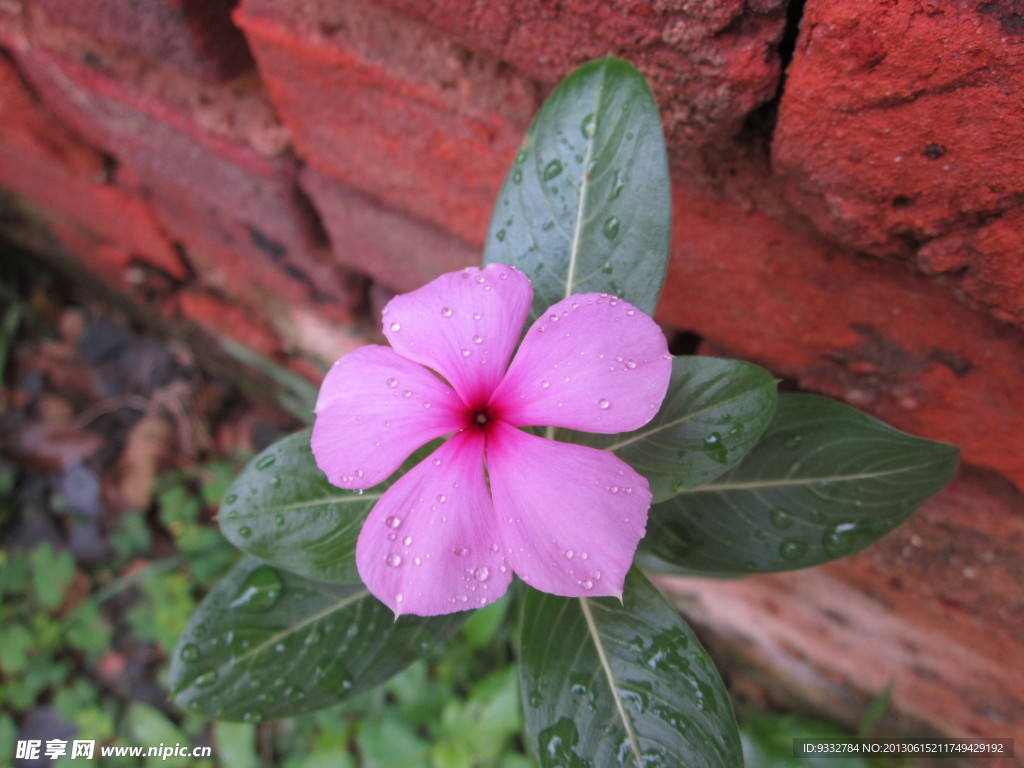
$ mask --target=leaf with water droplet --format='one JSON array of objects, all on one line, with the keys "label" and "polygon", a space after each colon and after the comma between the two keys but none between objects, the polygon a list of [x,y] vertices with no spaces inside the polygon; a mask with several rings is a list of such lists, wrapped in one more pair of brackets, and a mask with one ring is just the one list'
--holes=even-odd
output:
[{"label": "leaf with water droplet", "polygon": [[779,397],[777,410],[766,432],[738,466],[703,486],[678,488],[672,498],[651,507],[646,537],[639,546],[639,562],[649,569],[673,573],[724,576],[805,568],[845,556],[868,546],[901,524],[911,513],[952,479],[959,453],[953,446],[907,435],[841,403],[812,395],[788,394]]},{"label": "leaf with water droplet", "polygon": [[[769,372],[749,363],[705,357],[678,357],[674,359],[668,392],[656,417],[641,429],[620,435],[600,435],[565,431],[564,439],[612,451],[648,478],[656,502],[671,498],[680,489],[691,488],[712,480],[736,465],[759,438],[769,423],[775,406],[776,382]],[[739,425],[744,427],[733,435],[729,430]],[[623,364],[629,370],[629,360]]]},{"label": "leaf with water droplet", "polygon": [[[671,209],[669,176],[660,116],[643,76],[628,62],[607,57],[584,65],[568,76],[549,97],[526,134],[523,150],[499,195],[485,249],[484,262],[514,265],[531,278],[534,290],[533,319],[551,305],[573,293],[612,292],[649,313],[653,311],[664,278],[668,255]],[[615,285],[601,268],[613,263],[622,279]],[[510,212],[520,222],[514,230],[503,223]],[[505,239],[496,236],[504,228]]]},{"label": "leaf with water droplet", "polygon": [[614,598],[568,599],[529,590],[523,607],[520,649],[521,680],[525,722],[532,748],[542,768],[561,766],[703,766],[707,768],[734,768],[742,763],[739,739],[727,693],[711,661],[685,622],[636,568],[627,576],[622,603]]},{"label": "leaf with water droplet", "polygon": [[[230,487],[225,502],[234,497],[229,514],[218,516],[221,531],[235,546],[272,564],[306,577],[336,583],[360,583],[353,556],[363,521],[378,498],[398,477],[417,463],[436,443],[418,452],[405,463],[399,473],[384,483],[365,492],[341,489],[330,484],[316,464],[310,449],[310,430],[303,430],[273,444],[250,462]],[[276,471],[272,474],[265,470],[272,465]],[[395,380],[395,391],[400,393],[399,382]]]},{"label": "leaf with water droplet", "polygon": [[[436,643],[453,633],[465,619],[466,613],[430,618],[403,616],[396,621],[393,613],[360,585],[334,585],[311,581],[269,566],[254,558],[246,558],[213,588],[194,613],[182,635],[171,663],[170,684],[178,704],[205,716],[229,720],[260,720],[294,715],[332,705],[375,687],[433,648]],[[265,679],[280,679],[282,690],[260,702],[252,690],[265,687]]]}]

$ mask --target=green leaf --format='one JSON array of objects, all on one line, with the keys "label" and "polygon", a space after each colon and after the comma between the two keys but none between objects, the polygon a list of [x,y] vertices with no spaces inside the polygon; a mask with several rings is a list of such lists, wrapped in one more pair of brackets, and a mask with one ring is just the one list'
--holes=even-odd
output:
[{"label": "green leaf", "polygon": [[[150,705],[135,701],[129,708],[126,717],[126,723],[135,743],[145,748],[188,743],[188,739],[176,725],[164,714]],[[173,766],[187,766],[195,763],[191,758],[170,755],[166,758],[155,755],[144,760],[146,766],[162,765]]]},{"label": "green leaf", "polygon": [[276,569],[253,558],[245,558],[206,597],[192,617],[179,642],[170,668],[170,685],[179,704],[211,718],[252,721],[294,715],[332,705],[375,687],[430,650],[438,641],[453,633],[467,616],[463,613],[431,618],[403,616],[396,620],[390,609],[369,594],[362,585],[336,585],[316,582]]},{"label": "green leaf", "polygon": [[259,768],[261,761],[256,748],[256,735],[255,726],[244,723],[214,722],[213,727],[213,734],[217,747],[217,754],[223,768]]},{"label": "green leaf", "polygon": [[843,557],[866,547],[894,529],[954,476],[958,453],[956,447],[907,435],[841,403],[810,394],[780,395],[776,413],[763,438],[738,467],[707,485],[680,491],[674,498],[651,507],[646,538],[641,542],[639,563],[652,570],[720,576],[800,569]]},{"label": "green leaf", "polygon": [[737,464],[760,437],[769,423],[776,402],[776,382],[769,372],[749,363],[705,357],[674,357],[669,388],[659,414],[649,424],[633,432],[616,435],[603,435],[573,432],[570,441],[612,451],[648,479],[656,502],[671,498],[677,491],[707,483]]},{"label": "green leaf", "polygon": [[485,247],[484,262],[514,265],[534,281],[533,318],[554,303],[576,292],[605,292],[619,296],[651,314],[665,276],[669,245],[671,202],[666,154],[659,113],[643,76],[629,63],[609,57],[583,64],[556,87],[533,122],[497,200]]},{"label": "green leaf", "polygon": [[565,599],[530,590],[524,604],[521,643],[521,679],[527,731],[542,768],[602,768],[606,766],[711,768],[735,768],[742,765],[738,732],[727,694],[711,660],[684,621],[636,568],[627,577],[622,604],[614,598]]},{"label": "green leaf", "polygon": [[229,488],[218,517],[221,529],[230,542],[246,552],[294,573],[316,580],[347,584],[360,584],[354,560],[356,542],[366,516],[389,482],[364,492],[341,489],[332,485],[317,466],[310,448],[311,431],[307,429],[276,442],[252,460]]}]

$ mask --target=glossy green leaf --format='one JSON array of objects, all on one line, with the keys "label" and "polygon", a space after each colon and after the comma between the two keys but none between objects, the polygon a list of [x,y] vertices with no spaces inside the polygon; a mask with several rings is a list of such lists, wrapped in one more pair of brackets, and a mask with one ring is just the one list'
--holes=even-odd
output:
[{"label": "glossy green leaf", "polygon": [[396,620],[390,609],[369,594],[363,586],[319,583],[279,570],[254,558],[246,558],[215,586],[193,614],[175,652],[170,671],[170,685],[179,704],[211,718],[253,721],[294,715],[332,705],[373,688],[428,652],[437,642],[454,632],[467,616],[463,613],[431,618],[403,616]]},{"label": "glossy green leaf", "polygon": [[737,464],[757,441],[769,423],[776,402],[776,382],[769,372],[749,363],[705,357],[674,357],[671,380],[663,405],[654,420],[636,431],[617,435],[573,433],[570,441],[612,451],[648,479],[656,502],[671,498],[677,491],[707,483]]},{"label": "glossy green leaf", "polygon": [[[316,464],[310,448],[310,433],[307,429],[276,442],[252,460],[229,488],[222,504],[218,518],[222,532],[231,543],[250,554],[292,572],[315,580],[346,584],[360,584],[354,560],[355,546],[364,520],[391,480],[364,492],[341,489],[332,485]],[[405,467],[415,463],[419,453]]]},{"label": "glossy green leaf", "polygon": [[678,613],[635,568],[626,579],[623,604],[614,598],[562,598],[529,590],[523,609],[520,658],[525,720],[529,739],[543,768],[607,768],[614,765],[635,768],[735,768],[742,765],[738,732],[727,694],[710,658]]},{"label": "glossy green leaf", "polygon": [[738,467],[709,484],[681,491],[669,500],[651,507],[646,537],[641,543],[639,563],[652,570],[720,576],[799,569],[843,557],[866,547],[895,528],[954,476],[958,453],[956,447],[907,435],[843,404],[810,394],[780,395],[776,413],[764,436]]},{"label": "glossy green leaf", "polygon": [[484,262],[514,265],[532,279],[534,291],[532,317],[538,317],[547,307],[573,293],[604,292],[617,295],[651,314],[665,276],[669,243],[671,208],[669,177],[660,116],[644,78],[632,65],[617,58],[595,60],[577,69],[556,87],[534,120],[498,197],[485,248]]}]

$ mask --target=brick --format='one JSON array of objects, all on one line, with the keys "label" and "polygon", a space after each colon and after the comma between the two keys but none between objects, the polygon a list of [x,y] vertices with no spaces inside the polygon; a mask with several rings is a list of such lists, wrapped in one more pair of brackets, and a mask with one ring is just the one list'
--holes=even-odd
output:
[{"label": "brick", "polygon": [[34,10],[42,10],[52,23],[82,30],[97,40],[126,50],[159,63],[172,66],[194,75],[208,78],[225,79],[238,75],[253,65],[243,37],[231,21],[229,13],[237,0],[137,0],[127,3],[122,0],[91,0],[87,3],[70,0],[33,0]]},{"label": "brick", "polygon": [[795,54],[788,76],[772,150],[775,167],[786,183],[787,198],[825,234],[847,246],[878,255],[891,255],[915,261],[919,267],[934,272],[940,263],[957,263],[965,274],[949,278],[967,295],[993,307],[999,317],[1023,326],[1020,259],[1012,230],[1020,219],[1024,194],[1024,109],[1018,96],[1024,87],[1024,39],[1019,6],[1009,2],[879,3],[863,0],[846,3],[808,1]]},{"label": "brick", "polygon": [[[0,54],[0,112],[5,116],[0,125],[0,184],[30,201],[65,228],[70,226],[85,230],[78,242],[86,244],[93,268],[100,268],[113,279],[120,280],[124,269],[131,260],[141,259],[177,278],[185,277],[184,267],[147,208],[138,199],[107,183],[104,158],[45,109],[26,85],[9,58]],[[103,242],[118,246],[115,250],[103,250]]]},{"label": "brick", "polygon": [[334,254],[340,262],[399,292],[410,291],[423,285],[441,274],[479,263],[480,251],[464,241],[437,227],[396,212],[324,175],[308,165],[301,173],[301,184],[313,202],[329,235]]},{"label": "brick", "polygon": [[279,339],[273,331],[229,300],[210,292],[187,289],[176,293],[164,307],[164,312],[173,316],[182,317],[199,326],[215,337],[228,338],[245,347],[269,358],[276,358],[283,352]]},{"label": "brick", "polygon": [[892,710],[880,725],[889,736],[900,731],[957,737],[1007,738],[1024,718],[1024,646],[1018,641],[1024,632],[1024,604],[1018,586],[1024,576],[1024,498],[1001,479],[979,471],[962,471],[957,479],[898,530],[858,555],[820,568],[735,581],[658,580],[702,630],[716,659],[727,659],[726,670],[734,685],[762,693],[777,705],[780,693],[788,699],[783,703],[818,710],[856,726],[869,700],[892,684]]},{"label": "brick", "polygon": [[[281,243],[286,249],[300,250],[310,247],[315,236],[310,230],[308,215],[297,198],[294,161],[284,153],[266,157],[245,140],[245,131],[230,137],[214,131],[196,115],[197,104],[180,101],[176,95],[191,88],[193,81],[176,79],[163,72],[131,69],[132,80],[125,77],[126,60],[110,60],[110,68],[87,65],[48,49],[37,47],[17,53],[18,64],[51,110],[92,143],[119,161],[144,189],[169,189],[201,199],[227,216],[236,217],[257,227],[267,238]],[[258,82],[237,85],[246,91],[245,97],[232,93],[242,101],[260,101]],[[225,92],[219,88],[204,95],[215,102]]]},{"label": "brick", "polygon": [[351,277],[328,259],[316,221],[297,185],[297,165],[279,136],[281,129],[273,119],[256,80],[238,81],[231,86],[200,87],[195,81],[148,68],[136,59],[117,57],[90,67],[64,53],[37,47],[17,55],[48,106],[119,162],[117,177],[122,186],[140,190],[175,241],[184,246],[201,280],[254,309],[275,295],[281,301],[318,303],[326,315],[346,322],[359,299]]},{"label": "brick", "polygon": [[13,153],[62,167],[69,174],[82,178],[102,179],[105,170],[102,156],[46,111],[30,91],[8,57],[0,53],[0,112],[4,117],[0,124],[0,142]]},{"label": "brick", "polygon": [[428,21],[465,47],[500,58],[528,76],[551,86],[585,61],[611,54],[627,59],[644,72],[661,107],[670,141],[677,149],[688,152],[703,145],[735,138],[749,112],[776,95],[781,66],[777,50],[785,24],[785,3],[778,0],[745,3],[741,0],[713,0],[702,3],[592,0],[570,0],[558,3],[537,3],[532,0],[469,4],[455,0],[384,0],[388,4]]},{"label": "brick", "polygon": [[455,45],[427,25],[380,6],[350,0],[273,2],[246,0],[234,15],[248,38],[279,113],[291,131],[298,153],[318,170],[397,209],[443,227],[470,242],[479,243],[485,238],[492,203],[538,102],[534,85],[488,57],[477,56]]},{"label": "brick", "polygon": [[[858,257],[821,239],[793,218],[784,219],[784,206],[766,190],[758,201],[736,199],[727,193],[678,177],[674,190],[674,225],[668,277],[656,317],[671,325],[695,331],[735,356],[754,360],[810,389],[843,399],[904,430],[958,445],[966,462],[998,470],[1024,489],[1024,417],[1021,412],[1018,382],[1024,378],[1024,334],[954,300],[942,283],[913,275],[899,264]],[[768,189],[754,177],[749,182],[751,188]]]}]

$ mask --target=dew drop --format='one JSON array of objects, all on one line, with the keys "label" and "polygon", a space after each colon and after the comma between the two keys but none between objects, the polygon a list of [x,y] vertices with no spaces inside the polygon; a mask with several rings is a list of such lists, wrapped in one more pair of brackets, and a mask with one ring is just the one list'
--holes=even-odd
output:
[{"label": "dew drop", "polygon": [[400,331],[401,327],[400,323],[396,322],[392,322],[389,327],[391,331],[395,332]]},{"label": "dew drop", "polygon": [[447,318],[453,316],[453,310],[448,307],[443,307],[441,310],[441,315]]},{"label": "dew drop", "polygon": [[545,167],[543,173],[543,178],[545,181],[549,181],[557,177],[562,172],[563,168],[561,161],[556,159],[549,162]]},{"label": "dew drop", "polygon": [[606,399],[601,398],[598,402],[598,407],[603,410],[607,410],[610,406],[610,402]]},{"label": "dew drop", "polygon": [[407,547],[411,545],[413,541],[412,537],[410,536],[406,536],[402,541],[403,545]]},{"label": "dew drop", "polygon": [[544,380],[541,383],[541,387],[545,389],[549,388],[550,386],[550,381]]},{"label": "dew drop", "polygon": [[275,461],[275,457],[272,455],[267,455],[259,459],[255,465],[258,470],[264,470],[274,465]]},{"label": "dew drop", "polygon": [[474,278],[476,283],[481,284],[485,283],[486,281],[486,277],[482,274],[478,273]]},{"label": "dew drop", "polygon": [[515,184],[520,184],[522,180],[522,174],[521,169],[515,168],[512,175],[512,179]]},{"label": "dew drop", "polygon": [[400,565],[402,561],[402,559],[400,555],[396,553],[392,553],[386,556],[385,562],[387,566],[392,567],[396,567]]},{"label": "dew drop", "polygon": [[468,357],[472,354],[470,350],[468,349],[463,349],[462,348],[461,353],[463,357]]},{"label": "dew drop", "polygon": [[401,604],[404,600],[404,595],[401,593],[397,593],[395,597],[396,604]]},{"label": "dew drop", "polygon": [[571,559],[573,558],[575,554],[573,550],[569,549],[567,549],[564,553],[565,558],[567,559]]},{"label": "dew drop", "polygon": [[482,566],[475,569],[473,575],[475,580],[479,582],[483,582],[487,581],[490,575],[490,570],[486,567]]},{"label": "dew drop", "polygon": [[468,549],[463,547],[457,546],[453,550],[453,555],[457,557],[465,557],[468,553]]},{"label": "dew drop", "polygon": [[593,588],[593,582],[590,580],[584,580],[581,584],[581,585],[584,589],[589,590]]},{"label": "dew drop", "polygon": [[395,516],[390,516],[385,520],[385,524],[388,528],[395,529],[401,526],[402,522],[401,519]]},{"label": "dew drop", "polygon": [[439,458],[434,458],[431,463],[435,466],[440,466],[442,462],[443,461]]},{"label": "dew drop", "polygon": [[480,344],[483,342],[483,338],[478,335],[473,335],[472,339],[475,344]]},{"label": "dew drop", "polygon": [[614,239],[618,234],[620,226],[620,222],[617,217],[612,217],[608,218],[604,223],[602,233],[609,239]]},{"label": "dew drop", "polygon": [[388,387],[393,389],[398,386],[399,381],[395,377],[390,377],[385,382]]},{"label": "dew drop", "polygon": [[627,316],[631,317],[635,315],[635,310],[631,308],[632,309],[627,309],[625,313]]},{"label": "dew drop", "polygon": [[806,552],[808,548],[807,543],[793,539],[789,539],[782,542],[779,548],[779,553],[782,558],[788,562],[793,562],[799,560]]},{"label": "dew drop", "polygon": [[625,362],[625,367],[630,370],[631,370],[635,369],[637,365],[635,361],[631,359]]},{"label": "dew drop", "polygon": [[190,643],[183,646],[180,653],[180,657],[187,662],[192,662],[197,661],[200,655],[199,648],[194,644]]},{"label": "dew drop", "polygon": [[592,113],[584,117],[581,126],[581,131],[584,137],[585,138],[589,139],[593,137],[596,129],[596,122],[594,114]]},{"label": "dew drop", "polygon": [[252,529],[248,526],[243,526],[238,529],[239,535],[244,539],[250,538],[252,534]]},{"label": "dew drop", "polygon": [[439,503],[443,503],[446,502],[446,497],[444,494],[441,494],[437,495],[436,499]]},{"label": "dew drop", "polygon": [[500,229],[496,234],[497,240],[503,242],[506,237],[506,233],[505,229]]}]

